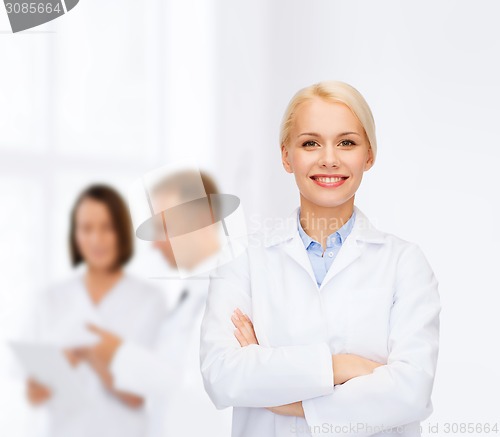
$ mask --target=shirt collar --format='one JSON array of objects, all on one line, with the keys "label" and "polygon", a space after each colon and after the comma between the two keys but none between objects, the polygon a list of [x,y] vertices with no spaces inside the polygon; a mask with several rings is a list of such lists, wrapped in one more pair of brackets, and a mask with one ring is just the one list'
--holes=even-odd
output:
[{"label": "shirt collar", "polygon": [[[364,213],[355,204],[352,212],[356,214],[352,224],[351,237],[359,241],[364,241],[370,243],[385,243],[385,232],[379,230],[372,224]],[[268,247],[279,244],[296,236],[300,238],[297,223],[300,207],[296,207],[290,215],[286,217],[281,225],[269,230],[264,233],[264,246]],[[347,228],[342,241],[344,241],[348,234]]]},{"label": "shirt collar", "polygon": [[[351,231],[353,227],[356,217],[356,212],[354,209],[352,214],[348,221],[336,231],[329,235],[327,241],[331,241],[337,234],[340,238],[340,244],[343,244],[345,240]],[[320,244],[305,232],[300,222],[300,206],[297,213],[297,225],[299,234],[303,242],[306,249],[314,242]]]}]

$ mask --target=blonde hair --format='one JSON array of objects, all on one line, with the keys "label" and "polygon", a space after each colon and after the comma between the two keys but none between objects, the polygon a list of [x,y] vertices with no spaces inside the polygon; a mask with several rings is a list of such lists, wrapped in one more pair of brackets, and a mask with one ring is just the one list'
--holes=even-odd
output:
[{"label": "blonde hair", "polygon": [[315,97],[319,97],[328,101],[342,103],[348,107],[360,122],[369,141],[373,154],[373,160],[375,161],[377,150],[374,119],[370,108],[364,98],[358,90],[346,83],[332,80],[319,82],[299,90],[291,99],[287,107],[281,123],[280,134],[280,147],[288,142],[291,128],[294,122],[294,118],[298,106],[302,103]]}]

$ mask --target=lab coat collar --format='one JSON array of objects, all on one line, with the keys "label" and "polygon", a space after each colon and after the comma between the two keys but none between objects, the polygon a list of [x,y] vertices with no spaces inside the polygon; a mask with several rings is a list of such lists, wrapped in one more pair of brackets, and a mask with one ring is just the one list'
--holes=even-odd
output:
[{"label": "lab coat collar", "polygon": [[[375,228],[368,219],[366,215],[358,208],[354,206],[356,214],[355,221],[351,232],[343,243],[334,263],[328,271],[319,288],[321,292],[329,282],[339,273],[355,261],[361,256],[364,243],[384,244],[385,240],[385,233]],[[285,226],[278,227],[266,234],[264,238],[264,245],[269,247],[283,243],[285,252],[303,268],[305,269],[316,287],[318,285],[308,256],[298,230],[298,220],[299,206],[285,219]]]},{"label": "lab coat collar", "polygon": [[[351,232],[348,238],[369,243],[378,243],[380,244],[385,242],[385,234],[374,226],[363,212],[355,205],[353,208],[356,213],[355,221]],[[281,226],[277,226],[273,229],[267,232],[264,236],[264,246],[268,247],[282,243],[293,238],[300,238],[297,223],[298,215],[300,207],[296,207],[290,215],[285,218],[284,222]]]}]

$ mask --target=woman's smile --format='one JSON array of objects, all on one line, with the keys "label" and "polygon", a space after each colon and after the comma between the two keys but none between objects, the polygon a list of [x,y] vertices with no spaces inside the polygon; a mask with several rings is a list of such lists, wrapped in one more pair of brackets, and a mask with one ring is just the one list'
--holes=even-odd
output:
[{"label": "woman's smile", "polygon": [[348,176],[336,175],[327,175],[317,174],[319,175],[314,175],[309,178],[316,184],[322,187],[329,188],[335,188],[341,186],[348,178]]}]

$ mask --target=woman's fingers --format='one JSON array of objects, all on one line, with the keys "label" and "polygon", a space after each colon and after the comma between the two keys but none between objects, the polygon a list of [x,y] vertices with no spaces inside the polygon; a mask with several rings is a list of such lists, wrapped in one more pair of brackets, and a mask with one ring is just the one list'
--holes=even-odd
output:
[{"label": "woman's fingers", "polygon": [[[239,319],[237,315],[233,314],[231,318],[234,325],[236,327],[239,334],[245,341],[246,345],[248,345],[251,341],[252,343],[252,336],[249,332],[245,325],[245,322],[240,319]],[[240,342],[241,344],[240,338],[237,337]]]},{"label": "woman's fingers", "polygon": [[244,318],[245,314],[238,308],[236,308],[234,312],[241,318]]},{"label": "woman's fingers", "polygon": [[248,339],[252,339],[255,338],[255,334],[252,322],[250,320],[247,315],[243,314],[239,308],[236,308],[235,312],[238,318],[242,321],[244,332]]},{"label": "woman's fingers", "polygon": [[249,344],[258,344],[253,325],[249,318],[244,314],[237,308],[232,315],[231,319],[234,325],[238,329],[235,331],[235,335],[240,343],[240,345],[245,346]]},{"label": "woman's fingers", "polygon": [[238,341],[242,347],[246,346],[249,344],[247,339],[245,335],[243,333],[243,323],[237,316],[233,314],[231,317],[233,324],[236,328],[237,329],[233,332]]},{"label": "woman's fingers", "polygon": [[253,330],[253,324],[249,317],[245,314],[244,313],[243,317],[246,321],[252,328]]},{"label": "woman's fingers", "polygon": [[51,397],[51,392],[49,388],[43,385],[32,379],[29,379],[27,386],[27,393],[29,401],[34,405],[37,405],[47,400]]},{"label": "woman's fingers", "polygon": [[240,344],[241,347],[244,347],[248,345],[249,344],[245,337],[240,331],[241,330],[237,329],[234,332],[234,334]]},{"label": "woman's fingers", "polygon": [[235,327],[239,329],[243,332],[244,331],[243,322],[236,314],[232,314],[231,319]]},{"label": "woman's fingers", "polygon": [[249,337],[251,333],[249,332],[248,325],[246,321],[242,316],[241,318],[239,311],[235,310],[232,315],[231,318],[233,322],[234,326],[240,329],[241,333],[247,337]]},{"label": "woman's fingers", "polygon": [[78,365],[80,361],[84,359],[85,357],[85,351],[82,347],[81,349],[67,349],[63,350],[63,352],[72,367],[74,367]]},{"label": "woman's fingers", "polygon": [[240,320],[242,321],[243,325],[243,332],[250,344],[258,344],[258,343],[253,325],[251,321],[248,316],[244,314],[243,314],[237,307],[236,312]]}]

